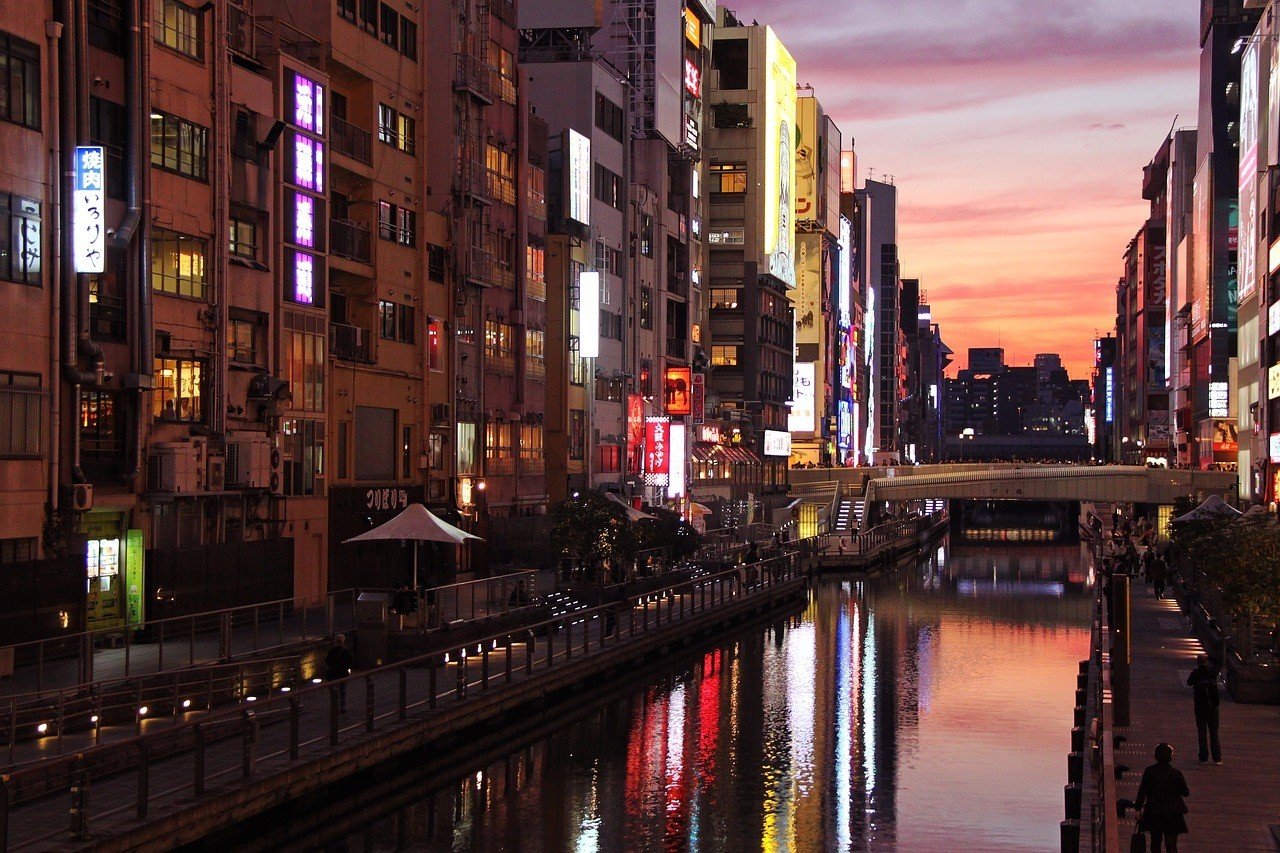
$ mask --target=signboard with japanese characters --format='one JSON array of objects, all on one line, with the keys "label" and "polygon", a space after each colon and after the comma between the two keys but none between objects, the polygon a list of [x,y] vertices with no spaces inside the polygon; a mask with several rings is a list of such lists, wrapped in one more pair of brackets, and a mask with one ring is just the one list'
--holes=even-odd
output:
[{"label": "signboard with japanese characters", "polygon": [[668,418],[663,417],[651,417],[646,420],[645,464],[646,478],[650,485],[667,485],[670,469],[670,443]]},{"label": "signboard with japanese characters", "polygon": [[105,212],[105,171],[104,150],[102,146],[78,146],[75,151],[73,197],[73,247],[75,271],[79,273],[100,273],[105,271],[106,241]]},{"label": "signboard with japanese characters", "polygon": [[704,423],[706,403],[705,396],[705,375],[701,373],[693,373],[691,379],[691,423],[697,425]]}]

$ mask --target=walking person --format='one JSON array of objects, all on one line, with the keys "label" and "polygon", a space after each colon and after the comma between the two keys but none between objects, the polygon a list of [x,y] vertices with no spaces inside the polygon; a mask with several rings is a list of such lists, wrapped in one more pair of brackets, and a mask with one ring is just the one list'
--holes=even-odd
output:
[{"label": "walking person", "polygon": [[1199,761],[1204,764],[1211,756],[1215,765],[1220,765],[1222,761],[1219,737],[1220,697],[1217,683],[1218,671],[1207,655],[1199,655],[1197,667],[1188,676],[1187,683],[1193,690],[1194,711],[1199,743]]},{"label": "walking person", "polygon": [[1148,570],[1149,576],[1151,580],[1156,598],[1163,599],[1167,584],[1168,578],[1168,572],[1167,565],[1162,558],[1156,557],[1152,561]]},{"label": "walking person", "polygon": [[1172,766],[1173,749],[1168,743],[1159,743],[1154,752],[1156,763],[1145,768],[1139,787],[1135,804],[1140,813],[1139,828],[1150,835],[1150,853],[1161,853],[1162,842],[1167,853],[1177,853],[1177,836],[1188,832],[1185,816],[1188,810],[1184,800],[1190,793],[1183,773]]},{"label": "walking person", "polygon": [[[326,670],[325,679],[329,681],[344,679],[351,674],[354,666],[354,658],[352,652],[346,647],[346,638],[344,634],[336,634],[335,643],[327,653],[325,659]],[[345,714],[346,708],[347,681],[343,680],[338,684],[339,696],[339,711]]]}]

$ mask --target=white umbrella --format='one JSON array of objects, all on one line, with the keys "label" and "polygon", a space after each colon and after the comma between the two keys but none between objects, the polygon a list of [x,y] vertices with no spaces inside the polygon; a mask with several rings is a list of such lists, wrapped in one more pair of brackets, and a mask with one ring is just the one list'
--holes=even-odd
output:
[{"label": "white umbrella", "polygon": [[414,541],[413,576],[414,589],[418,588],[418,543],[423,541],[461,544],[468,540],[482,539],[442,520],[420,503],[413,503],[394,518],[364,533],[348,539],[343,543],[380,540],[410,540]]},{"label": "white umbrella", "polygon": [[1178,518],[1172,519],[1173,523],[1208,520],[1219,518],[1237,517],[1241,515],[1240,511],[1229,505],[1220,497],[1216,495],[1211,495],[1199,506]]},{"label": "white umbrella", "polygon": [[606,497],[624,508],[629,519],[634,522],[655,519],[656,517],[635,508],[612,492],[606,493]]}]

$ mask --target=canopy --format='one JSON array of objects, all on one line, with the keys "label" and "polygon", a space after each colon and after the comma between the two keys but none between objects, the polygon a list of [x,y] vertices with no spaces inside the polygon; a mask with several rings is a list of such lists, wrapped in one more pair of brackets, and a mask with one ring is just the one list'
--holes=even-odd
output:
[{"label": "canopy", "polygon": [[1212,495],[1198,507],[1179,517],[1172,519],[1173,523],[1197,521],[1237,517],[1241,515],[1240,511],[1229,505],[1220,496]]},{"label": "canopy", "polygon": [[615,494],[610,492],[605,494],[608,499],[624,507],[627,515],[630,520],[636,522],[643,520],[651,520],[657,517],[643,512],[635,508]]},{"label": "canopy", "polygon": [[420,503],[413,503],[394,518],[364,533],[348,539],[343,543],[380,540],[410,540],[414,542],[413,581],[416,590],[418,584],[418,542],[422,541],[461,544],[468,540],[480,540],[481,538],[454,526],[436,516]]}]

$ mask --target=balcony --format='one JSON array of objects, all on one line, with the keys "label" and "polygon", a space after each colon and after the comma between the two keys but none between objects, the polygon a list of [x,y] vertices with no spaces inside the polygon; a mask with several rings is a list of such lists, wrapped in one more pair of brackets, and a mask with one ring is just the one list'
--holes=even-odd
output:
[{"label": "balcony", "polygon": [[667,339],[665,352],[667,357],[688,361],[688,341],[681,339]]},{"label": "balcony", "polygon": [[478,57],[465,53],[456,54],[455,76],[453,87],[455,92],[466,92],[483,105],[491,105],[495,102],[491,84],[493,72],[489,65]]},{"label": "balcony", "polygon": [[362,363],[373,363],[370,331],[360,327],[344,324],[330,323],[330,351],[336,358],[346,361]]},{"label": "balcony", "polygon": [[498,257],[492,253],[478,247],[473,247],[470,254],[467,278],[476,285],[484,287],[494,287],[513,288],[515,280],[513,268],[508,264],[502,263]]},{"label": "balcony", "polygon": [[331,119],[331,140],[335,151],[366,165],[371,165],[371,133],[333,115]]},{"label": "balcony", "polygon": [[367,264],[372,264],[371,235],[369,230],[349,220],[339,219],[331,219],[330,224],[330,251],[333,255]]}]

